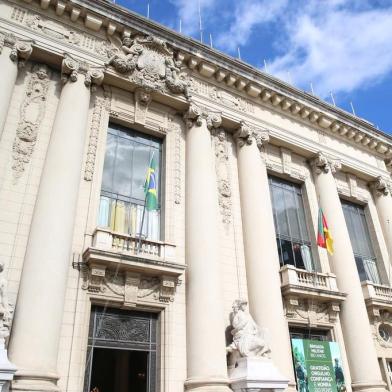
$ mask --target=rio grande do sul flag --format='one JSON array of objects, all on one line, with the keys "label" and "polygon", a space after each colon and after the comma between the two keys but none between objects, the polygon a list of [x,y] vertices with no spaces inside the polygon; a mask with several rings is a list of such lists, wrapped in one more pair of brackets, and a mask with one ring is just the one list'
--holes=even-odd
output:
[{"label": "rio grande do sul flag", "polygon": [[334,252],[333,245],[333,239],[330,231],[327,224],[325,216],[321,208],[319,208],[318,226],[317,245],[323,248],[327,249],[328,253],[332,256]]}]

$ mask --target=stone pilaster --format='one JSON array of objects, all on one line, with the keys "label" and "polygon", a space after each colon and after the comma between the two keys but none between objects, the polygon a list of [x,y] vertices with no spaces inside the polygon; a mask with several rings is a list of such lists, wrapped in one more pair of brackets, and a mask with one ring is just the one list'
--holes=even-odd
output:
[{"label": "stone pilaster", "polygon": [[373,192],[374,199],[386,244],[387,246],[391,263],[392,253],[392,199],[391,194],[392,186],[391,182],[389,178],[384,178],[380,176],[374,181],[369,184],[371,189]]},{"label": "stone pilaster", "polygon": [[279,267],[279,259],[276,242],[267,172],[266,167],[259,150],[269,139],[268,132],[255,130],[242,123],[234,135],[237,142],[238,168],[244,242],[250,311],[253,315],[258,325],[262,325],[268,329],[269,341],[272,359],[283,375],[290,379],[289,390],[295,390],[294,372],[290,353],[291,349],[287,322],[284,315],[280,284]]},{"label": "stone pilaster", "polygon": [[84,73],[80,72],[81,65],[77,60],[66,58],[63,62],[63,70],[68,77],[63,79],[65,83],[61,92],[35,205],[25,257],[8,354],[18,369],[12,388],[14,390],[33,391],[57,391],[57,368],[58,349],[65,297],[68,271],[71,263],[70,256],[79,186],[82,175],[81,171],[90,98],[90,89]]},{"label": "stone pilaster", "polygon": [[320,204],[325,215],[334,240],[334,254],[329,257],[333,271],[336,275],[339,289],[347,294],[347,299],[343,302],[340,317],[351,376],[353,390],[362,392],[379,391],[386,391],[381,375],[366,309],[352,248],[350,244],[350,239],[333,174],[341,167],[339,161],[331,159],[320,153],[310,162],[314,170],[314,178]]},{"label": "stone pilaster", "polygon": [[1,77],[0,100],[0,140],[1,138],[11,99],[18,72],[18,63],[20,67],[32,52],[32,48],[31,43],[18,40],[16,37],[11,34],[0,32],[0,63]]},{"label": "stone pilaster", "polygon": [[188,266],[187,283],[187,356],[188,376],[185,386],[187,390],[209,392],[230,392],[228,385],[225,346],[225,330],[220,279],[218,220],[218,201],[215,169],[210,130],[221,125],[221,114],[209,112],[192,103],[184,117],[188,128],[186,138],[186,262]]}]

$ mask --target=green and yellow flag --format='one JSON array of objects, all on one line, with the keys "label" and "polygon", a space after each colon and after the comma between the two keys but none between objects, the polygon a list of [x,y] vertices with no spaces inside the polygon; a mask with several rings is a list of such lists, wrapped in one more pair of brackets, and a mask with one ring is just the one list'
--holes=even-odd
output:
[{"label": "green and yellow flag", "polygon": [[158,208],[157,185],[156,177],[157,173],[157,163],[153,152],[150,162],[149,167],[147,171],[146,178],[144,186],[144,190],[146,198],[145,201],[145,206],[148,211],[157,210]]}]

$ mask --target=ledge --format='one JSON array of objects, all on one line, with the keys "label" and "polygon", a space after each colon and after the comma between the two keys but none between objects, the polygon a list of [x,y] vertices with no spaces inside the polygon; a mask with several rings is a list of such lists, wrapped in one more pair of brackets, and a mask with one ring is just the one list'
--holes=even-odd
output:
[{"label": "ledge", "polygon": [[361,283],[361,284],[365,302],[369,313],[370,313],[374,316],[379,316],[380,310],[387,310],[392,311],[392,288],[386,285],[376,284],[370,281],[365,281]]}]

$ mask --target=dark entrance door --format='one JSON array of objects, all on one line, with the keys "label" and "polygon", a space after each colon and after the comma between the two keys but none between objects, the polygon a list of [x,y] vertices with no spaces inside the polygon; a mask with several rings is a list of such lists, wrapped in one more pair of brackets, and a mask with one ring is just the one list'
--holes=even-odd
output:
[{"label": "dark entrance door", "polygon": [[96,388],[95,392],[155,392],[156,380],[157,321],[157,315],[153,313],[121,310],[94,306],[91,312],[85,382],[85,392],[89,392]]}]

